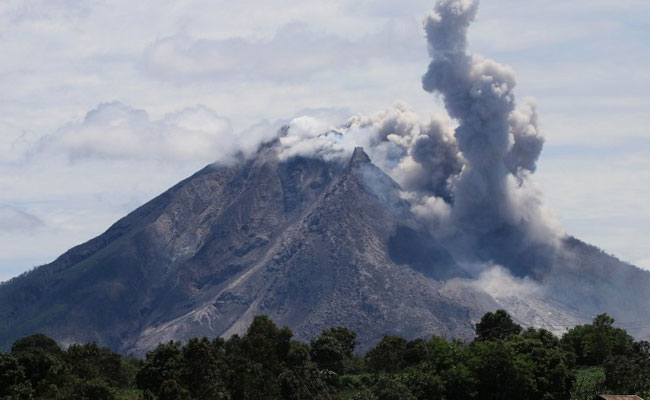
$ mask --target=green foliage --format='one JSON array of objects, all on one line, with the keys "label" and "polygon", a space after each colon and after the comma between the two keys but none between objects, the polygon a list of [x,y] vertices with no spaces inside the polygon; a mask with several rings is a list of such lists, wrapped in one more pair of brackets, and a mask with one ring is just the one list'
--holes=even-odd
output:
[{"label": "green foliage", "polygon": [[227,364],[225,357],[224,340],[217,338],[211,342],[207,338],[195,339],[190,340],[182,349],[182,356],[183,362],[181,375],[181,379],[190,394],[192,398],[210,400],[215,400],[228,399],[229,397],[225,382],[226,376]]},{"label": "green foliage", "polygon": [[446,399],[452,400],[455,399],[467,399],[476,398],[477,394],[477,379],[468,366],[464,363],[460,363],[453,366],[444,372],[444,378],[446,383],[445,388]]},{"label": "green foliage", "polygon": [[136,382],[138,387],[142,390],[148,390],[155,394],[159,393],[163,383],[169,380],[174,380],[174,378],[181,375],[182,356],[180,343],[171,341],[168,343],[159,345],[157,348],[147,353],[146,358],[141,368],[136,375]]},{"label": "green foliage", "polygon": [[498,310],[493,313],[489,312],[485,314],[475,328],[477,336],[477,340],[503,340],[519,334],[523,328],[515,323],[507,312],[503,310]]},{"label": "green foliage", "polygon": [[75,343],[67,349],[63,355],[63,359],[70,368],[70,372],[83,380],[91,380],[96,379],[105,381],[110,386],[121,388],[127,387],[129,378],[126,372],[123,368],[123,361],[121,356],[107,348],[101,348],[94,343],[80,345]]},{"label": "green foliage", "polygon": [[281,384],[278,378],[283,371],[290,352],[292,332],[287,328],[278,328],[267,316],[256,316],[245,334],[242,338],[234,337],[228,342],[226,354],[233,369],[230,375],[230,390],[233,398],[242,399],[272,399],[281,398]]},{"label": "green foliage", "polygon": [[445,382],[442,376],[439,375],[434,372],[418,369],[414,369],[401,375],[399,380],[408,390],[413,397],[417,399],[437,399],[444,398],[445,390]]},{"label": "green foliage", "polygon": [[367,366],[371,371],[380,372],[396,372],[402,369],[406,363],[405,358],[407,347],[407,341],[400,337],[385,335],[376,347],[370,350],[365,357]]},{"label": "green foliage", "polygon": [[592,400],[597,394],[606,392],[605,385],[606,376],[603,368],[597,367],[590,367],[588,368],[583,368],[576,371],[576,380],[571,391],[570,400]]},{"label": "green foliage", "polygon": [[23,382],[6,386],[15,393],[5,394],[3,399],[28,399],[32,398],[43,399],[95,399],[102,400],[115,399],[119,389],[126,389],[129,385],[128,369],[122,368],[128,363],[118,354],[106,348],[101,348],[93,343],[82,345],[73,344],[64,352],[55,341],[42,334],[36,334],[18,340],[14,343],[10,354],[1,356],[4,362],[0,363],[6,366],[13,365],[12,369],[0,367],[3,370],[13,369],[12,376],[23,376]]},{"label": "green foliage", "polygon": [[75,380],[71,387],[70,392],[65,395],[65,398],[71,400],[84,400],[88,399],[99,400],[112,400],[117,399],[113,393],[113,389],[104,380],[96,378],[88,380]]},{"label": "green foliage", "polygon": [[317,364],[320,369],[327,369],[341,375],[346,370],[346,364],[352,357],[354,349],[356,345],[356,334],[344,327],[334,327],[324,331],[315,339],[310,342],[310,353],[311,359]]},{"label": "green foliage", "polygon": [[532,391],[529,395],[531,399],[542,399],[546,398],[559,399],[565,399],[569,397],[569,393],[575,377],[570,368],[572,357],[560,348],[559,342],[550,332],[540,329],[529,328],[523,335],[512,337],[509,343],[521,364],[529,366],[533,374]]},{"label": "green foliage", "polygon": [[287,355],[286,362],[288,368],[295,369],[304,368],[309,360],[310,356],[310,346],[301,342],[297,341],[291,341]]},{"label": "green foliage", "polygon": [[127,388],[125,389],[119,389],[115,391],[115,399],[118,400],[140,400],[144,397],[141,391],[135,388]]},{"label": "green foliage", "polygon": [[239,344],[243,354],[250,360],[258,363],[276,372],[282,361],[285,360],[289,351],[292,332],[286,327],[279,329],[267,316],[256,316]]},{"label": "green foliage", "polygon": [[12,345],[11,353],[20,363],[23,367],[25,376],[34,390],[35,397],[40,398],[57,398],[61,396],[62,388],[65,387],[66,376],[65,369],[65,364],[63,360],[63,352],[54,340],[42,334],[36,334],[18,340]]},{"label": "green foliage", "polygon": [[633,343],[625,355],[613,355],[606,359],[603,365],[606,375],[605,385],[615,392],[623,392],[628,391],[636,393],[646,393],[650,391],[650,343],[644,341]]},{"label": "green foliage", "polygon": [[0,354],[0,400],[27,400],[35,399],[164,400],[273,400],[278,399],[369,400],[470,399],[591,400],[596,393],[606,391],[642,395],[650,394],[650,342],[636,342],[623,330],[613,326],[613,319],[604,314],[597,316],[593,323],[576,327],[559,339],[544,329],[530,328],[523,330],[502,310],[485,315],[477,326],[477,339],[468,344],[436,337],[408,341],[396,336],[386,336],[363,356],[355,354],[356,334],[342,326],[325,330],[308,344],[292,339],[291,329],[278,327],[268,317],[256,316],[245,334],[227,339],[194,338],[183,344],[176,342],[161,344],[147,354],[144,360],[124,357],[94,343],[70,346],[64,351],[51,339],[38,333],[15,342],[10,353]]},{"label": "green foliage", "polygon": [[52,339],[43,334],[39,333],[19,339],[12,345],[11,352],[17,354],[38,350],[44,353],[60,356],[63,352],[56,342]]},{"label": "green foliage", "polygon": [[373,388],[373,392],[376,397],[381,400],[418,400],[411,392],[408,387],[397,378],[388,376],[381,376]]},{"label": "green foliage", "polygon": [[623,329],[613,327],[614,319],[605,314],[601,314],[596,316],[592,324],[578,326],[572,329],[563,336],[561,340],[564,347],[575,355],[576,363],[581,366],[600,366],[608,357],[618,355],[624,355],[628,353],[632,346],[634,341]]},{"label": "green foliage", "polygon": [[189,391],[183,387],[174,379],[168,379],[163,382],[158,391],[157,400],[189,400],[190,396]]},{"label": "green foliage", "polygon": [[525,357],[518,355],[510,345],[497,341],[475,341],[469,350],[467,366],[476,378],[477,384],[476,388],[480,398],[500,400],[531,398],[534,391],[534,368]]},{"label": "green foliage", "polygon": [[24,368],[20,362],[14,356],[7,354],[0,354],[0,399],[12,399],[19,400],[26,399],[31,399],[33,394],[32,386],[30,381],[26,379]]}]

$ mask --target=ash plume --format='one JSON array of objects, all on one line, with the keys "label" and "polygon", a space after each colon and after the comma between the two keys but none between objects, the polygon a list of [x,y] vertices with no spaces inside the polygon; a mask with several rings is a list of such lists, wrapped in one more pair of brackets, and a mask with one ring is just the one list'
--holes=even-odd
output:
[{"label": "ash plume", "polygon": [[362,146],[374,162],[401,185],[403,198],[412,203],[412,211],[427,221],[440,239],[447,239],[452,251],[467,262],[495,262],[514,269],[516,274],[524,275],[549,263],[543,255],[554,249],[562,235],[542,203],[540,193],[531,177],[544,144],[535,105],[531,100],[518,105],[514,91],[516,83],[514,72],[506,66],[468,52],[467,31],[478,10],[478,0],[439,0],[424,23],[431,61],[422,79],[423,89],[441,97],[449,115],[423,119],[407,105],[400,103],[387,110],[366,116],[355,116],[340,124],[308,117],[295,118],[289,125],[280,141],[280,156],[285,158],[297,155],[315,156],[330,160],[347,159],[355,146]]},{"label": "ash plume", "polygon": [[[529,178],[536,168],[536,162],[542,149],[544,140],[540,132],[535,106],[531,102],[518,108],[514,92],[515,76],[511,69],[491,60],[467,53],[467,31],[478,10],[478,0],[439,0],[425,22],[425,28],[431,61],[422,81],[424,90],[442,96],[447,113],[460,124],[454,133],[459,149],[466,161],[465,167],[454,182],[452,216],[455,225],[475,239],[472,248],[480,243],[487,247],[498,244],[507,248],[511,239],[516,239],[518,249],[527,244],[551,245],[557,237],[541,205],[540,197]],[[492,257],[491,251],[487,251],[486,257]]]}]

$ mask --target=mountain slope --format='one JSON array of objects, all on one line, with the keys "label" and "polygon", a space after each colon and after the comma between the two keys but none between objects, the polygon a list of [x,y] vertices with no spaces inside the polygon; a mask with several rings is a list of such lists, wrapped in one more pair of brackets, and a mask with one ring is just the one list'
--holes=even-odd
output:
[{"label": "mountain slope", "polygon": [[256,314],[267,314],[278,323],[289,325],[300,339],[309,339],[328,326],[344,325],[358,332],[362,349],[374,344],[386,332],[412,337],[435,335],[471,338],[473,325],[484,312],[501,307],[509,309],[520,323],[544,326],[559,333],[568,326],[590,320],[595,313],[605,311],[628,318],[645,318],[649,308],[645,299],[620,295],[621,288],[630,287],[640,292],[650,287],[649,274],[624,264],[574,239],[565,239],[560,250],[548,256],[542,272],[528,278],[522,290],[520,279],[507,276],[472,276],[410,211],[410,204],[401,198],[399,185],[373,164],[360,147],[346,163],[299,157],[280,161],[273,142],[262,147],[253,159],[241,160],[231,166],[208,166],[120,220],[100,236],[70,250],[52,263],[0,285],[0,345],[6,349],[17,337],[41,331],[64,343],[95,341],[123,352],[140,354],[162,342],[200,336],[232,335],[243,332]]},{"label": "mountain slope", "polygon": [[[100,236],[65,253],[55,261],[0,286],[2,346],[8,346],[15,338],[40,330],[64,343],[93,340],[120,350],[142,351],[165,339],[238,333],[256,313],[265,313],[293,327],[304,338],[333,323],[345,324],[360,331],[367,342],[388,331],[403,331],[420,336],[433,331],[465,336],[471,333],[467,307],[436,295],[437,280],[467,275],[429,233],[411,217],[407,204],[398,198],[398,185],[374,166],[362,150],[357,150],[347,165],[298,157],[281,163],[270,146],[262,149],[254,160],[243,160],[231,167],[209,166],[123,218]],[[417,313],[428,321],[423,323],[412,320]]]}]

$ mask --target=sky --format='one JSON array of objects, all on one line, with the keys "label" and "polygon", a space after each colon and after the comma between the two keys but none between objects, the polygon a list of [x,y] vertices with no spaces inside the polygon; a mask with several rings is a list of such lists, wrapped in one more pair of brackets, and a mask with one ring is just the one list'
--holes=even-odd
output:
[{"label": "sky", "polygon": [[[168,1],[4,0],[0,2],[0,266],[0,282],[52,260],[71,247],[100,234],[121,217],[195,171],[238,150],[248,150],[292,118],[307,114],[347,116],[377,112],[401,100],[425,117],[443,112],[440,99],[422,90],[421,79],[429,63],[422,22],[435,1],[354,0]],[[650,269],[650,4],[645,0],[528,0],[483,0],[469,35],[471,51],[508,65],[516,71],[518,99],[535,98],[546,140],[535,177],[544,194],[544,200],[566,232],[640,267]]]}]

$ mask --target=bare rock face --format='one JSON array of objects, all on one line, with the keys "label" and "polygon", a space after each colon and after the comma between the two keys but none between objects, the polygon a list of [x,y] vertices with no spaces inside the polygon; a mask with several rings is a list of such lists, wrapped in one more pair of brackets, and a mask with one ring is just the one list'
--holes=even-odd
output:
[{"label": "bare rock face", "polygon": [[[600,286],[588,285],[572,299],[566,293],[553,297],[547,293],[491,293],[468,283],[470,276],[438,241],[410,212],[410,206],[399,196],[399,186],[374,165],[362,149],[357,148],[347,164],[298,157],[280,161],[272,145],[263,146],[253,160],[241,160],[233,166],[210,165],[123,218],[98,237],[63,254],[53,262],[0,285],[0,346],[6,348],[18,337],[41,331],[63,343],[95,341],[120,351],[140,354],[162,342],[200,336],[225,336],[242,333],[255,315],[268,314],[277,324],[288,325],[300,339],[309,339],[332,325],[344,325],[358,332],[362,348],[370,347],[386,332],[412,338],[433,335],[466,338],[473,336],[473,325],[484,312],[506,306],[521,323],[568,325],[586,321],[590,316],[577,312],[577,303],[591,301],[590,311],[609,301],[598,302]],[[575,240],[566,244],[581,260],[608,257]],[[610,257],[607,269],[593,273],[600,276],[613,269],[629,268]],[[560,288],[563,280],[550,273],[544,279]],[[650,288],[646,273],[642,272],[635,285]],[[628,304],[620,301],[614,308]]]}]

